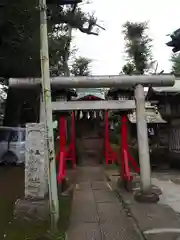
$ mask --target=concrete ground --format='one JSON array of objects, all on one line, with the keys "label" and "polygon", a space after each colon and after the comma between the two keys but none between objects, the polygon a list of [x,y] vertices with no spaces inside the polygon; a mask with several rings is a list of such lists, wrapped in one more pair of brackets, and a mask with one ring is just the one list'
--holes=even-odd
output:
[{"label": "concrete ground", "polygon": [[97,166],[85,166],[83,167],[77,167],[77,173],[76,186],[74,190],[72,210],[70,221],[70,225],[67,234],[67,239],[70,240],[123,240],[127,239],[136,240],[141,240],[141,235],[136,227],[136,225],[133,220],[124,210],[123,204],[119,200],[108,184],[109,183],[105,180],[103,167]]},{"label": "concrete ground", "polygon": [[139,203],[134,200],[133,193],[129,193],[122,189],[117,189],[116,182],[118,178],[117,171],[107,171],[106,173],[111,181],[110,180],[110,184],[119,195],[120,199],[123,203],[124,207],[131,215],[144,237],[144,239],[151,240],[176,240],[180,239],[180,215],[179,217],[180,209],[180,182],[179,171],[173,171],[172,170],[165,172],[153,172],[152,177],[152,184],[157,186],[161,189],[162,193],[160,196],[160,200],[157,204],[147,203]]},{"label": "concrete ground", "polygon": [[152,183],[157,186],[162,190],[162,194],[160,197],[160,199],[159,204],[163,204],[167,205],[172,208],[175,212],[180,213],[180,172],[176,170],[169,170],[171,171],[157,172],[153,172],[152,177]]}]

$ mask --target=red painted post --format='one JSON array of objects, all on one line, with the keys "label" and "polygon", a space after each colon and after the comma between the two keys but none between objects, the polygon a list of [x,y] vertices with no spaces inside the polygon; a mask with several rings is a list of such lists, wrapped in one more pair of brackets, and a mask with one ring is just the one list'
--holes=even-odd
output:
[{"label": "red painted post", "polygon": [[107,166],[109,162],[108,155],[108,143],[109,139],[108,132],[108,112],[109,111],[105,110],[105,158],[106,164]]},{"label": "red painted post", "polygon": [[126,143],[127,139],[126,134],[127,134],[126,125],[126,117],[124,114],[121,118],[121,179],[124,180],[125,174],[125,158],[124,151],[126,151]]},{"label": "red painted post", "polygon": [[132,157],[128,151],[128,158],[130,162],[136,173],[139,173],[140,171],[140,170],[135,161]]},{"label": "red painted post", "polygon": [[65,176],[65,170],[64,172],[65,165],[64,156],[64,152],[60,152],[60,156],[59,165],[57,178],[58,182],[58,184],[60,184],[62,180]]},{"label": "red painted post", "polygon": [[[64,146],[65,146],[64,151],[64,160],[66,164],[66,160],[70,160],[72,162],[72,166],[74,167],[76,163],[75,158],[76,158],[75,149],[75,117],[74,112],[72,112],[71,119],[71,126],[70,139],[70,143],[67,149],[66,150],[66,138],[64,139],[63,137],[63,141],[65,141],[65,144],[61,144]],[[60,123],[62,124],[63,127],[64,125],[64,123]],[[66,125],[66,120],[65,122],[65,127]],[[63,132],[60,133],[63,134]]]},{"label": "red painted post", "polygon": [[66,144],[66,124],[65,117],[63,116],[61,116],[59,120],[59,129],[60,145],[60,152],[65,152]]},{"label": "red painted post", "polygon": [[59,132],[60,142],[59,149],[60,147],[59,152],[59,165],[58,178],[58,182],[59,184],[61,180],[65,175],[65,159],[66,143],[66,121],[64,116],[61,116],[59,119]]},{"label": "red painted post", "polygon": [[130,167],[129,169],[128,159],[128,155],[126,150],[124,150],[124,162],[125,176],[124,175],[125,180],[129,181],[127,182],[131,181],[132,177],[131,179]]},{"label": "red painted post", "polygon": [[72,115],[71,130],[71,135],[72,141],[71,139],[72,143],[72,154],[73,168],[76,164],[76,160],[75,162],[76,155],[76,151],[75,153],[76,150],[75,147],[76,149],[75,142],[75,113],[73,110]]},{"label": "red painted post", "polygon": [[128,150],[127,135],[127,119],[126,115],[123,115],[121,118],[121,177],[123,181],[132,181],[132,176],[130,170],[130,162],[131,164],[136,173],[139,173],[139,169],[135,161],[130,154]]}]

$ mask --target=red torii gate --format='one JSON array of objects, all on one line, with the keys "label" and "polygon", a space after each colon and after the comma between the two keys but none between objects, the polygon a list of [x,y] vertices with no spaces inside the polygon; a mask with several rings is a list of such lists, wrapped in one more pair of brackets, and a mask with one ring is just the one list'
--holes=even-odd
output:
[{"label": "red torii gate", "polygon": [[[65,178],[66,174],[66,160],[71,160],[73,169],[76,165],[76,151],[75,140],[76,136],[75,129],[75,112],[73,111],[71,115],[71,126],[70,143],[68,147],[66,147],[66,119],[64,116],[60,116],[59,121],[59,134],[60,138],[59,145],[59,152],[55,158],[59,161],[59,165],[57,178],[59,185],[64,178]],[[128,182],[132,181],[132,176],[131,174],[129,162],[130,162],[135,171],[135,172],[139,173],[139,168],[138,168],[136,163],[130,154],[128,150],[127,137],[127,118],[124,114],[121,118],[121,133],[120,131],[121,137],[121,177],[123,181],[124,182]],[[110,144],[109,137],[109,119],[108,112],[109,111],[105,110],[104,119],[104,154],[106,165],[110,165],[108,164],[114,163],[118,164],[118,158],[116,154],[113,150]],[[101,99],[97,97],[92,95],[87,95],[89,96],[86,96],[81,99],[89,101],[92,100],[99,100]]]}]

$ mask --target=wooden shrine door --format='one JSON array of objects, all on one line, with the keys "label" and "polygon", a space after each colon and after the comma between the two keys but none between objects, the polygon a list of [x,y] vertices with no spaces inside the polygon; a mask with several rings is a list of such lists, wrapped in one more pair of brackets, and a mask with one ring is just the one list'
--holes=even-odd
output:
[{"label": "wooden shrine door", "polygon": [[86,119],[88,118],[84,119],[76,120],[76,143],[77,155],[78,163],[81,165],[96,165],[102,162],[104,157],[104,124],[102,120],[96,119]]}]

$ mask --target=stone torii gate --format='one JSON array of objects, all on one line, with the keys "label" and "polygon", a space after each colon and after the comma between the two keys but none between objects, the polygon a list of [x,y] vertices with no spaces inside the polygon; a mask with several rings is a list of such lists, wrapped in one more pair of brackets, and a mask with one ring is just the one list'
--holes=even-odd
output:
[{"label": "stone torii gate", "polygon": [[[141,187],[141,191],[138,195],[150,196],[151,184],[151,176],[149,155],[149,151],[147,129],[145,110],[145,102],[144,87],[153,86],[174,86],[174,80],[173,76],[160,76],[162,75],[154,76],[142,76],[144,75],[126,76],[122,75],[120,76],[99,76],[77,77],[57,77],[52,79],[51,83],[51,87],[59,89],[72,88],[116,88],[126,86],[134,87],[134,99],[128,100],[127,99],[96,101],[62,101],[64,100],[52,102],[52,111],[63,111],[86,110],[110,110],[117,109],[122,111],[127,110],[136,109],[137,123],[137,130],[139,157],[140,165]],[[22,89],[32,88],[36,89],[41,87],[41,83],[40,79],[9,79],[9,86],[12,87]]]}]

